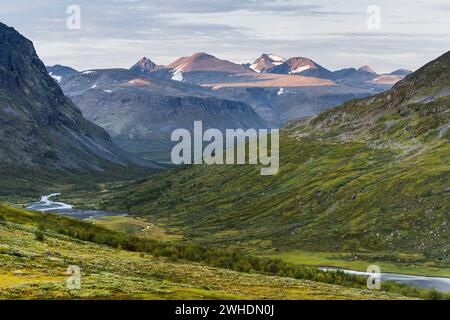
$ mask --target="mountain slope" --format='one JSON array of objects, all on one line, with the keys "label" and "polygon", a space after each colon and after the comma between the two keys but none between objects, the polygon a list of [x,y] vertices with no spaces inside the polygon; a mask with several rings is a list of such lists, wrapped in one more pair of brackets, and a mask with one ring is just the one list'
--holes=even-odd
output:
[{"label": "mountain slope", "polygon": [[65,66],[59,65],[56,65],[52,66],[46,67],[47,71],[51,77],[59,83],[65,77],[75,75],[79,73],[78,71],[72,68]]},{"label": "mountain slope", "polygon": [[343,85],[355,88],[368,89],[373,91],[377,93],[385,91],[391,88],[394,84],[398,82],[404,78],[406,74],[403,72],[399,72],[399,74],[378,74],[369,67],[365,66],[358,69],[352,68],[348,68],[335,71],[330,75],[330,79],[341,85]]},{"label": "mountain slope", "polygon": [[394,71],[388,74],[391,75],[395,75],[406,76],[412,73],[412,71],[411,70],[403,69],[398,69]]},{"label": "mountain slope", "polygon": [[[251,105],[258,114],[275,126],[281,126],[288,121],[302,117],[309,116],[313,116],[324,110],[334,107],[352,99],[366,97],[375,93],[371,90],[361,89],[338,85],[316,85],[318,86],[280,87],[227,87],[216,89],[215,94],[227,99],[239,100]],[[294,75],[290,77],[294,77],[303,78]]]},{"label": "mountain slope", "polygon": [[211,82],[213,83],[226,81],[231,75],[237,75],[248,76],[255,72],[243,66],[226,60],[220,59],[212,55],[201,52],[199,53],[195,53],[190,56],[180,58],[165,67],[153,72],[152,75],[159,78],[167,79],[199,85]]},{"label": "mountain slope", "polygon": [[12,28],[0,23],[0,165],[2,173],[2,183],[10,184],[2,190],[9,189],[12,184],[10,179],[27,180],[27,171],[42,171],[42,176],[51,171],[63,171],[72,173],[85,174],[98,172],[102,174],[109,169],[125,169],[130,166],[141,165],[146,165],[145,162],[135,159],[113,145],[106,131],[83,118],[79,109],[65,96],[56,82],[48,75],[45,67],[38,57],[31,42],[22,36]]},{"label": "mountain slope", "polygon": [[200,53],[196,53],[192,55],[187,57],[183,57],[171,63],[167,67],[176,71],[185,73],[190,72],[199,72],[203,71],[212,72],[239,73],[244,73],[249,71],[244,67],[226,60],[222,60],[217,58],[212,55],[202,52]]},{"label": "mountain slope", "polygon": [[157,179],[136,182],[116,191],[110,199],[105,201],[106,206],[117,206],[159,222],[172,231],[187,235],[202,243],[232,245],[261,250],[273,249],[284,250],[303,249],[333,251],[345,250],[350,246],[362,251],[419,253],[448,266],[450,237],[448,225],[450,209],[448,183],[450,176],[449,112],[450,96],[442,96],[450,87],[450,51],[407,77],[388,92],[372,97],[351,101],[339,107],[326,111],[314,118],[290,122],[281,134],[280,173],[274,177],[261,177],[254,166],[192,166],[165,173]]}]

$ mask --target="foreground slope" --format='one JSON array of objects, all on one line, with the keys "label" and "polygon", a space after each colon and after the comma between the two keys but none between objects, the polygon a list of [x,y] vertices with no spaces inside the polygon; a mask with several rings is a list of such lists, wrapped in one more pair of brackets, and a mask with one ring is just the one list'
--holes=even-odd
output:
[{"label": "foreground slope", "polygon": [[[127,251],[74,238],[94,228],[88,224],[50,214],[46,216],[39,213],[32,213],[0,205],[0,299],[165,299],[392,299],[405,298],[398,295],[373,292],[303,280],[244,273],[209,267],[197,263],[177,262],[163,258],[158,258],[149,254]],[[67,290],[66,285],[67,276],[66,271],[69,265],[81,267],[81,290]],[[97,234],[101,234],[97,240],[107,237],[108,233],[97,228]],[[75,229],[78,234],[73,237],[64,235]]]},{"label": "foreground slope", "polygon": [[450,106],[450,51],[407,77],[388,92],[370,98],[355,100],[325,112],[314,118],[295,121],[288,124],[281,135],[280,170],[278,175],[271,177],[260,176],[257,168],[250,166],[191,166],[162,174],[159,178],[136,182],[118,189],[111,198],[105,200],[105,206],[122,208],[157,221],[168,229],[204,243],[236,245],[254,249],[276,249],[285,250],[302,249],[332,251],[350,249],[363,251],[420,253],[448,266],[450,237],[448,225],[450,217],[448,182],[450,178],[449,110]]}]

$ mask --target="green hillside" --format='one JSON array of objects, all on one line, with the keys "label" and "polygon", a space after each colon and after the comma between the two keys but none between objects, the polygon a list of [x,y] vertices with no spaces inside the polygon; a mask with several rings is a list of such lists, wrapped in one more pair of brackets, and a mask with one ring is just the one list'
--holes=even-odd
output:
[{"label": "green hillside", "polygon": [[385,253],[399,259],[396,253],[418,254],[425,260],[433,260],[435,264],[444,268],[449,266],[450,237],[448,224],[450,220],[449,182],[450,178],[449,112],[450,106],[450,52],[407,77],[388,92],[369,98],[351,101],[337,108],[327,111],[312,119],[303,119],[289,123],[283,130],[280,140],[280,173],[275,176],[261,176],[255,166],[188,166],[116,188],[103,202],[104,207],[120,209],[145,217],[169,231],[208,245],[226,245],[242,247],[263,252],[272,249],[284,251],[297,249],[319,251],[376,252]]},{"label": "green hillside", "polygon": [[[304,280],[297,280],[290,277],[280,277],[249,273],[238,272],[227,269],[211,267],[205,264],[188,261],[196,259],[194,247],[170,247],[150,241],[140,242],[127,235],[106,230],[91,224],[51,214],[33,213],[0,205],[0,299],[90,299],[94,298],[101,299],[397,299],[406,297],[392,293],[376,292]],[[81,290],[76,290],[66,288],[67,269],[71,264],[81,267]],[[400,286],[385,284],[383,288],[416,296],[431,297],[436,294]],[[334,279],[342,278],[349,285],[359,286],[359,281],[354,277],[337,274]],[[229,261],[226,254],[221,254],[222,263]],[[208,250],[210,259],[214,253]],[[273,262],[271,268],[278,266]],[[187,249],[191,254],[188,259]],[[207,256],[203,250],[203,258]]]}]

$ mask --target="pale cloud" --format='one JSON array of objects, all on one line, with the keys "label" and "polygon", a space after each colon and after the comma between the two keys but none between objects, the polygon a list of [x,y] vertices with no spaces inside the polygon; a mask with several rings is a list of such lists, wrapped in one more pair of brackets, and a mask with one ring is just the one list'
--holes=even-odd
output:
[{"label": "pale cloud", "polygon": [[[65,64],[80,69],[115,67],[128,67],[142,56],[148,56],[159,63],[166,64],[179,57],[200,51],[209,52],[218,56],[238,62],[253,61],[261,52],[271,52],[286,56],[306,56],[331,69],[369,64],[379,72],[400,68],[416,69],[428,61],[449,50],[450,36],[449,6],[446,0],[416,1],[398,0],[354,1],[246,0],[76,0],[17,0],[13,2],[1,0],[0,21],[12,26],[34,42],[40,56],[46,64]],[[68,30],[66,26],[66,7],[73,4],[80,5],[82,12],[82,30]],[[373,4],[378,5],[382,13],[381,29],[374,32],[366,27],[367,7]]]}]

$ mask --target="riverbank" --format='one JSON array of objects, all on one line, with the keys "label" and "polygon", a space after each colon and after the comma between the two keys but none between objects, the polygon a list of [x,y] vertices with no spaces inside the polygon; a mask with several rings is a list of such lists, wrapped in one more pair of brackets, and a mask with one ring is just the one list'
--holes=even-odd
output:
[{"label": "riverbank", "polygon": [[450,266],[444,263],[440,264],[426,260],[419,254],[399,254],[399,261],[395,262],[384,257],[382,253],[370,254],[365,253],[360,255],[356,254],[357,259],[349,253],[325,252],[317,252],[299,251],[287,251],[264,255],[271,258],[278,258],[284,261],[301,265],[307,265],[320,267],[325,266],[362,271],[366,271],[368,266],[375,264],[379,266],[382,272],[395,273],[409,275],[450,278]]},{"label": "riverbank", "polygon": [[[443,293],[450,293],[450,278],[436,277],[417,276],[392,273],[385,273],[381,272],[379,275],[381,281],[393,281],[405,284],[419,288],[431,290],[435,290],[439,291]],[[319,267],[318,269],[323,271],[332,272],[341,271],[348,274],[367,277],[375,275],[372,273],[352,270],[333,267]]]}]

